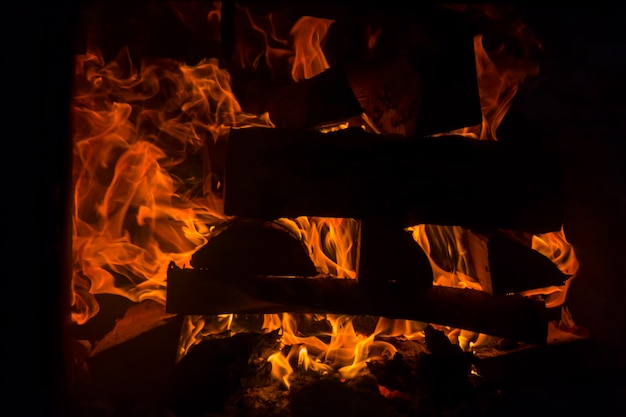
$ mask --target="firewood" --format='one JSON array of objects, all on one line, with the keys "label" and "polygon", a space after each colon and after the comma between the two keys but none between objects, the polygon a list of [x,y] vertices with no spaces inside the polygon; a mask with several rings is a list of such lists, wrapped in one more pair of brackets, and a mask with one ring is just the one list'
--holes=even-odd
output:
[{"label": "firewood", "polygon": [[232,280],[263,275],[292,276],[315,276],[318,272],[302,242],[291,236],[287,230],[274,223],[243,219],[233,219],[218,227],[204,246],[194,253],[190,262],[192,268],[201,268],[214,279]]},{"label": "firewood", "polygon": [[[273,82],[263,79],[252,78],[248,83],[258,84],[255,91],[244,93],[240,98],[240,104],[245,111],[254,114],[260,114],[268,112],[273,123],[279,128],[304,129],[335,122],[342,122],[348,119],[361,115],[364,111],[353,92],[344,68],[340,66],[334,66],[309,79],[281,83]],[[256,77],[253,73],[248,77]]]},{"label": "firewood", "polygon": [[488,236],[469,232],[466,234],[472,261],[474,265],[477,278],[486,292],[493,294],[517,293],[528,290],[553,286],[562,286],[570,276],[565,274],[546,256],[526,245],[503,234],[492,234]]},{"label": "firewood", "polygon": [[181,269],[172,263],[168,272],[167,312],[181,314],[204,314],[208,315],[234,313],[259,314],[269,314],[285,312],[298,312],[380,316],[395,319],[408,319],[449,326],[530,343],[545,343],[547,335],[547,311],[544,303],[518,295],[491,295],[486,292],[468,289],[437,286],[417,291],[408,291],[401,285],[390,283],[381,283],[374,287],[359,285],[357,280],[325,277],[308,278],[258,277],[246,280],[244,284],[237,285],[238,280],[233,279],[233,285],[213,280],[202,269]]},{"label": "firewood", "polygon": [[428,257],[424,251],[407,231],[379,219],[368,218],[360,222],[359,234],[357,279],[360,285],[368,285],[373,287],[382,282],[392,282],[402,286],[408,290],[417,290],[431,287],[433,283],[433,272]]},{"label": "firewood", "polygon": [[[333,20],[322,46],[323,53],[332,69],[345,68],[352,91],[366,114],[382,132],[389,133],[402,131],[409,135],[441,133],[479,124],[482,120],[473,39],[475,31],[462,16],[444,8],[417,4],[418,11],[410,14],[410,18],[401,10],[380,5],[359,5],[357,13],[345,4],[311,4],[307,2],[273,2],[269,3],[245,2],[246,10],[253,16],[265,16],[271,13],[276,27],[289,28],[301,15]],[[273,64],[271,70],[261,79],[260,67],[251,72],[237,68],[238,60],[232,59],[231,71],[234,75],[234,90],[244,110],[253,113],[267,110],[278,127],[301,127],[306,118],[305,100],[311,91],[321,100],[315,100],[322,108],[318,115],[327,115],[331,108],[345,106],[344,112],[353,108],[344,85],[333,91],[332,84],[322,83],[318,92],[307,87],[297,90],[300,83],[286,88],[276,84],[278,65]],[[245,35],[239,34],[239,42],[251,44]],[[272,103],[268,108],[262,103]],[[246,25],[245,19],[239,26]],[[286,55],[292,51],[285,49]]]},{"label": "firewood", "polygon": [[[231,130],[227,150],[224,186],[224,210],[227,215],[265,219],[306,216],[361,218],[381,216],[406,226],[421,224],[457,225],[481,231],[501,228],[536,233],[560,230],[563,223],[564,211],[563,181],[559,155],[550,151],[531,150],[500,142],[477,140],[459,136],[431,137],[407,137],[369,133],[356,127],[329,133],[286,129],[245,128]],[[533,167],[542,165],[541,171]]]},{"label": "firewood", "polygon": [[459,271],[472,278],[480,284],[482,290],[492,294],[518,293],[529,290],[563,285],[570,275],[565,274],[546,256],[532,248],[532,235],[525,233],[517,233],[506,230],[497,230],[486,233],[480,233],[465,229],[426,225],[424,231],[430,243],[429,257],[441,268],[451,273]]}]

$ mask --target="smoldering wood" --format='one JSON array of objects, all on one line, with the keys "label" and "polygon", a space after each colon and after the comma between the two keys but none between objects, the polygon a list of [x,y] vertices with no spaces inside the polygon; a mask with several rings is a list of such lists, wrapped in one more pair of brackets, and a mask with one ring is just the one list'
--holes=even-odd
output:
[{"label": "smoldering wood", "polygon": [[522,342],[541,344],[546,342],[548,321],[545,306],[542,302],[516,295],[491,295],[485,292],[470,289],[436,286],[418,291],[409,291],[401,285],[382,283],[375,286],[358,285],[357,280],[321,277],[317,278],[288,277],[256,277],[232,286],[220,280],[213,280],[202,269],[183,269],[171,264],[168,273],[168,286],[166,312],[191,315],[242,314],[311,313],[361,315],[370,315],[396,319],[407,319],[454,327],[506,338]]},{"label": "smoldering wood", "polygon": [[460,136],[425,137],[373,134],[356,127],[329,133],[288,129],[247,128],[231,130],[227,149],[224,186],[224,210],[227,215],[265,219],[305,216],[343,217],[347,218],[384,217],[404,226],[421,224],[456,225],[479,231],[502,228],[533,233],[541,233],[559,230],[563,224],[564,203],[561,161],[558,153],[549,150],[527,149],[497,141],[483,141]]}]

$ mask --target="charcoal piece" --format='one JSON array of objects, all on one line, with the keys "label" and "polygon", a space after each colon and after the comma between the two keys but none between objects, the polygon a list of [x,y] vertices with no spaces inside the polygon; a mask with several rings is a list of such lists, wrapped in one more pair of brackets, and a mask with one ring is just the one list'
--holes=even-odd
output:
[{"label": "charcoal piece", "polygon": [[212,413],[222,412],[229,398],[236,393],[241,386],[241,380],[248,371],[248,363],[252,350],[254,335],[241,333],[228,338],[219,338],[206,340],[195,346],[186,354],[170,373],[169,389],[165,397],[169,407],[178,417],[195,417]]},{"label": "charcoal piece", "polygon": [[368,364],[368,368],[376,377],[378,383],[391,391],[412,392],[416,391],[416,383],[413,366],[405,360],[403,356],[400,352],[396,352],[393,358],[382,363]]},{"label": "charcoal piece", "polygon": [[472,385],[469,378],[474,359],[472,352],[465,352],[457,345],[451,343],[445,334],[429,325],[424,330],[426,343],[431,353],[420,357],[418,363],[419,378],[423,386],[427,388],[431,396],[437,403],[452,404],[468,399],[472,389]]},{"label": "charcoal piece", "polygon": [[290,406],[293,417],[317,417],[321,416],[334,417],[390,417],[391,415],[384,398],[381,394],[367,389],[355,389],[337,380],[328,378],[313,382],[299,389],[290,391]]}]

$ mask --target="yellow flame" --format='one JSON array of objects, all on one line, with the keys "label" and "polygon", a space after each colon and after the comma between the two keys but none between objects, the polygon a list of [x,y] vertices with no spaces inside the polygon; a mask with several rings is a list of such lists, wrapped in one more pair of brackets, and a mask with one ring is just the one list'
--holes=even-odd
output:
[{"label": "yellow flame", "polygon": [[271,372],[272,376],[281,381],[282,381],[287,388],[290,388],[291,382],[290,384],[289,378],[293,373],[293,369],[287,357],[281,354],[281,352],[276,352],[268,357],[268,362],[272,364],[272,368]]}]

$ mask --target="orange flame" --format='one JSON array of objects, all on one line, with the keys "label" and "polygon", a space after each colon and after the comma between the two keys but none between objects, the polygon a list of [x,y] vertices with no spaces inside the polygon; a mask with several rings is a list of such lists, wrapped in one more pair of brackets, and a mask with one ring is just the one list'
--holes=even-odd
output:
[{"label": "orange flame", "polygon": [[167,264],[171,261],[184,265],[196,250],[206,243],[211,226],[224,220],[221,198],[217,195],[202,195],[192,190],[202,189],[204,180],[201,174],[183,169],[205,144],[222,140],[231,126],[254,125],[272,127],[268,115],[256,116],[243,113],[230,88],[230,75],[210,59],[192,67],[169,61],[145,63],[137,69],[126,49],[107,65],[97,49],[76,57],[75,88],[72,105],[73,118],[74,165],[73,256],[74,260],[72,320],[82,325],[99,311],[94,294],[105,293],[122,295],[137,302],[147,298],[164,302]]},{"label": "orange flame", "polygon": [[[279,352],[267,359],[272,363],[272,371],[273,375],[280,378],[288,388],[290,384],[290,377],[294,371],[294,363],[303,371],[326,373],[336,370],[345,378],[354,378],[366,372],[367,361],[375,359],[389,359],[396,353],[396,347],[382,340],[376,340],[376,336],[382,331],[382,326],[369,336],[356,331],[353,323],[354,317],[346,315],[329,315],[316,317],[316,320],[325,320],[331,328],[329,332],[312,336],[297,336],[298,332],[297,321],[293,315],[284,314],[282,327],[283,333],[281,340],[283,345],[290,346],[289,352],[285,357]],[[323,342],[318,336],[326,336],[331,338],[328,343]]]},{"label": "orange flame", "polygon": [[310,78],[324,71],[330,67],[322,49],[323,44],[330,26],[334,20],[302,16],[294,25],[291,31],[295,53],[294,61],[292,69],[292,76],[295,81]]}]

